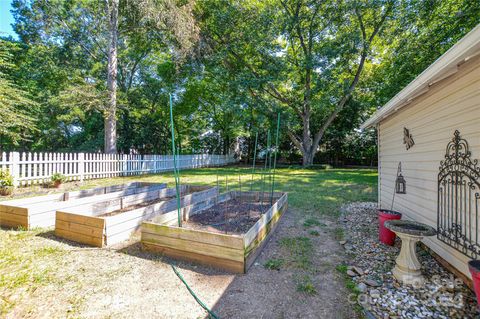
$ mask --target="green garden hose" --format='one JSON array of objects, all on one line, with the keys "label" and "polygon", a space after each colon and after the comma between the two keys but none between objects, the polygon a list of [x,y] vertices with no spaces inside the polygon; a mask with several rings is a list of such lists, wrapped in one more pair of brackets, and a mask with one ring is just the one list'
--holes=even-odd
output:
[{"label": "green garden hose", "polygon": [[171,266],[174,272],[183,283],[186,287],[187,289],[201,307],[208,312],[210,318],[219,319],[221,318],[217,315],[204,304],[190,287],[176,267],[172,264],[171,265]]}]

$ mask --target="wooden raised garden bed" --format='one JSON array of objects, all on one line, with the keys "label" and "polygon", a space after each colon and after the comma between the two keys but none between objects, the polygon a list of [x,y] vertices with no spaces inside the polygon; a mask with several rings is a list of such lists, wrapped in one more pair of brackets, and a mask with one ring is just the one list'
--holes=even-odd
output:
[{"label": "wooden raised garden bed", "polygon": [[160,253],[173,258],[204,264],[236,273],[245,273],[253,263],[256,258],[277,226],[280,218],[287,209],[288,201],[287,193],[275,193],[272,207],[269,198],[264,202],[258,201],[262,196],[256,192],[240,192],[232,191],[216,197],[214,204],[201,207],[190,207],[188,212],[184,212],[184,223],[181,228],[171,224],[165,224],[165,220],[160,216],[150,221],[143,222],[141,229],[141,241],[144,249]]},{"label": "wooden raised garden bed", "polygon": [[0,225],[10,227],[21,227],[28,229],[39,227],[51,227],[55,225],[55,212],[59,209],[64,209],[87,204],[92,203],[118,199],[124,196],[132,194],[137,194],[166,188],[166,184],[154,183],[133,182],[132,183],[101,187],[84,190],[32,197],[0,202]]},{"label": "wooden raised garden bed", "polygon": [[[56,236],[92,246],[101,247],[114,244],[128,239],[134,231],[138,229],[142,221],[152,218],[157,215],[173,211],[177,207],[176,188],[168,188],[143,194],[126,196],[114,201],[99,202],[65,209],[58,210],[56,214],[55,231]],[[181,206],[201,205],[207,199],[214,197],[218,194],[218,189],[198,186],[181,185]],[[175,216],[169,214],[166,219],[172,218],[177,219],[177,214],[175,210]]]}]

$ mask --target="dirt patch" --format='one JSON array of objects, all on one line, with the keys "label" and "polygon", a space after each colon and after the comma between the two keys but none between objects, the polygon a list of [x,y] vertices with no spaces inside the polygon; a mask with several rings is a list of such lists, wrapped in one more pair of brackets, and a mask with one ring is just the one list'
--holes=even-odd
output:
[{"label": "dirt patch", "polygon": [[[51,254],[32,258],[32,268],[43,274],[44,269],[51,269],[40,283],[36,272],[27,286],[0,286],[0,301],[8,302],[7,312],[0,315],[9,318],[167,318],[190,319],[206,318],[207,314],[195,301],[170,267],[170,263],[175,263],[185,279],[201,300],[218,314],[220,318],[262,318],[266,319],[289,318],[357,318],[348,301],[348,293],[335,266],[344,260],[343,251],[333,235],[336,223],[318,218],[318,225],[304,227],[305,218],[301,213],[289,210],[280,219],[278,227],[255,263],[246,275],[235,275],[207,267],[173,260],[143,251],[137,234],[130,241],[105,249],[92,248],[57,238],[50,232],[37,233],[0,230],[0,247],[10,253],[12,262],[5,267],[0,263],[0,273],[18,273],[19,266],[24,265],[25,255],[52,250]],[[19,245],[15,246],[4,240],[13,236],[23,236],[13,239]],[[274,267],[268,267],[273,260],[282,260]],[[305,289],[312,286],[315,293]],[[315,230],[317,235],[310,235]]]},{"label": "dirt patch", "polygon": [[260,218],[269,208],[270,206],[263,204],[260,202],[249,202],[237,199],[233,199],[218,204],[197,214],[191,216],[188,221],[183,223],[183,226],[188,228],[202,230],[219,233],[240,235],[246,233]]}]

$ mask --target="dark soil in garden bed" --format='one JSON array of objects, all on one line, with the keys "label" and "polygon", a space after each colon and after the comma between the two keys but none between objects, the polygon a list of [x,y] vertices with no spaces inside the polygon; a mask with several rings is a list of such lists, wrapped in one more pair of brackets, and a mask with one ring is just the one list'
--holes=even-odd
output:
[{"label": "dark soil in garden bed", "polygon": [[183,226],[188,228],[213,232],[218,233],[240,235],[244,234],[260,219],[261,215],[269,209],[270,205],[266,203],[248,201],[237,199],[233,199],[228,201],[218,204],[197,214],[190,216],[189,220],[183,223]]}]

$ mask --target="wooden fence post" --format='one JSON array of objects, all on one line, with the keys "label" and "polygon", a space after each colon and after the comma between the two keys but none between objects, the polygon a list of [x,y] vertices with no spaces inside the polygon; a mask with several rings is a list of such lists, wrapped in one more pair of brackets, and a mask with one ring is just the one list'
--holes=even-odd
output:
[{"label": "wooden fence post", "polygon": [[20,153],[18,152],[11,152],[10,155],[10,159],[11,165],[10,172],[13,178],[13,181],[14,187],[18,187],[19,185],[20,171]]}]

